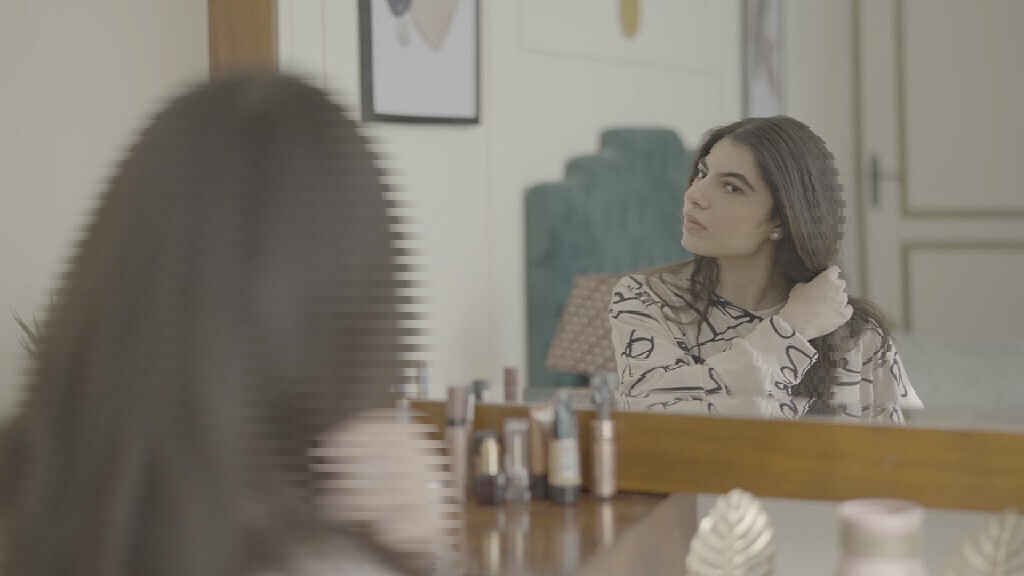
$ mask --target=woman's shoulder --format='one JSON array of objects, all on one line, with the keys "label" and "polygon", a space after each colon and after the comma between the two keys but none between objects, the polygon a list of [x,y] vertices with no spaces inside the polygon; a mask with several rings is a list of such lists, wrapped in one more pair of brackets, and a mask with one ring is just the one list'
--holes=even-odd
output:
[{"label": "woman's shoulder", "polygon": [[615,288],[617,293],[626,293],[636,295],[647,294],[652,298],[662,301],[671,302],[680,298],[680,293],[688,288],[692,261],[687,261],[658,268],[627,274],[620,278]]},{"label": "woman's shoulder", "polygon": [[864,326],[859,336],[854,339],[854,349],[859,349],[862,365],[873,364],[891,357],[895,352],[895,345],[891,336],[873,319],[866,319]]}]

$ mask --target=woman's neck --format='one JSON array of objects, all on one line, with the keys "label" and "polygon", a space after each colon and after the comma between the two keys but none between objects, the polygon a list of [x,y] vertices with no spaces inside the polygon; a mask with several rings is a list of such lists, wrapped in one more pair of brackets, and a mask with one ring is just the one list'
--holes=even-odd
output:
[{"label": "woman's neck", "polygon": [[752,257],[739,259],[718,259],[719,276],[716,291],[719,295],[733,304],[752,311],[764,310],[775,306],[787,300],[791,286],[783,274],[780,267],[776,265],[773,258]]}]

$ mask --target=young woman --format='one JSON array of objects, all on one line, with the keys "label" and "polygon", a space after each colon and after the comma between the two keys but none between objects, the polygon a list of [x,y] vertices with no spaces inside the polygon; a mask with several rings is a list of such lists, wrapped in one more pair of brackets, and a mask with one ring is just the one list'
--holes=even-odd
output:
[{"label": "young woman", "polygon": [[710,131],[698,149],[682,212],[683,245],[696,258],[644,274],[627,275],[616,285],[610,310],[623,404],[631,409],[657,409],[794,419],[812,413],[868,421],[904,422],[903,409],[923,407],[908,380],[879,310],[869,302],[849,296],[836,264],[842,239],[843,205],[833,157],[823,141],[804,124],[790,117],[750,118]]},{"label": "young woman", "polygon": [[144,131],[110,183],[75,254],[42,333],[23,409],[0,437],[0,561],[3,575],[199,575],[407,574],[441,567],[452,542],[443,497],[430,484],[442,476],[422,434],[379,411],[393,404],[389,389],[399,380],[395,258],[381,178],[355,124],[321,92],[291,78],[241,77],[204,85],[175,100]]}]

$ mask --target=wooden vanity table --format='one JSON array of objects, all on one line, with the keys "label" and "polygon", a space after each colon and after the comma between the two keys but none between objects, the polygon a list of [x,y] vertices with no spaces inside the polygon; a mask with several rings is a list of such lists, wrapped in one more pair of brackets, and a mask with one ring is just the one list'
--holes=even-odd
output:
[{"label": "wooden vanity table", "polygon": [[631,533],[650,519],[654,511],[667,500],[663,497],[651,495],[623,494],[607,500],[594,499],[584,495],[576,505],[566,506],[544,500],[518,504],[508,503],[498,506],[481,506],[474,503],[467,504],[464,511],[463,558],[465,573],[475,575],[604,573],[591,570],[592,561],[601,557],[603,552],[620,546]]},{"label": "wooden vanity table", "polygon": [[[930,508],[990,511],[1024,507],[1024,435],[966,430],[899,428],[825,423],[740,420],[641,413],[617,412],[620,495],[605,503],[584,497],[574,508],[541,501],[520,508],[467,505],[465,517],[466,535],[464,551],[468,574],[679,574],[696,525],[696,493],[722,494],[738,486],[760,497],[834,501],[868,497],[907,498]],[[475,427],[499,430],[505,417],[526,417],[526,405],[477,405]],[[589,425],[593,412],[578,411],[584,487],[589,484]],[[444,405],[439,402],[413,402],[412,408],[441,435]]]},{"label": "wooden vanity table", "polygon": [[575,506],[565,506],[546,501],[536,501],[526,504],[491,506],[467,505],[465,509],[465,531],[463,542],[465,575],[536,575],[577,574],[589,576],[640,574],[651,576],[679,574],[684,564],[688,541],[692,537],[695,519],[694,500],[688,495],[661,496],[633,494],[620,494],[608,500],[599,500],[584,496]]}]

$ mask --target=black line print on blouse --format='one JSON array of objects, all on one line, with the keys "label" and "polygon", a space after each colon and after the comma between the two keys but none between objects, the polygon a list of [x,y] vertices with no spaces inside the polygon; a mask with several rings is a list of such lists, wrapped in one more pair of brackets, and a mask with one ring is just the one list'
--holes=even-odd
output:
[{"label": "black line print on blouse", "polygon": [[646,312],[637,310],[630,310],[619,310],[615,312],[611,315],[611,318],[616,320],[624,316],[638,317],[654,321],[657,321],[652,315]]},{"label": "black line print on blouse", "polygon": [[633,329],[623,351],[622,356],[628,359],[635,360],[649,360],[655,348],[654,337],[649,335],[638,335],[637,330]]},{"label": "black line print on blouse", "polygon": [[780,402],[779,406],[781,414],[786,417],[792,419],[798,418],[801,414],[794,400],[790,399],[789,401]]},{"label": "black line print on blouse", "polygon": [[[803,377],[810,366],[817,358],[817,352],[809,354],[799,347],[794,345],[786,345],[785,354],[789,365],[782,366],[780,369],[780,374],[786,382],[792,385],[796,385]],[[805,367],[799,368],[796,358],[801,355],[805,360]]]},{"label": "black line print on blouse", "polygon": [[898,354],[893,356],[892,364],[890,367],[890,372],[896,384],[898,392],[901,398],[908,398],[908,390],[903,376],[904,372]]},{"label": "black line print on blouse", "polygon": [[783,326],[777,316],[772,316],[769,320],[771,326],[776,334],[783,339],[792,339],[796,334],[796,330],[791,327]]},{"label": "black line print on blouse", "polygon": [[708,374],[709,378],[716,386],[712,389],[707,389],[706,393],[710,395],[723,392],[728,395],[730,393],[727,386],[722,382],[720,381],[718,372],[712,367],[708,367]]},{"label": "black line print on blouse", "polygon": [[704,387],[698,384],[690,386],[676,386],[669,388],[663,388],[661,387],[648,389],[643,396],[634,395],[634,390],[648,379],[657,376],[655,373],[666,374],[680,368],[686,368],[692,366],[682,359],[678,359],[675,364],[668,366],[656,366],[643,371],[636,379],[627,391],[627,395],[633,398],[647,398],[655,389],[659,392],[677,392],[700,393],[706,392]]},{"label": "black line print on blouse", "polygon": [[743,323],[758,322],[764,319],[751,311],[736,305],[722,298],[716,294],[712,293],[710,300],[711,307],[715,308],[721,312],[726,316],[733,320],[742,320]]}]

